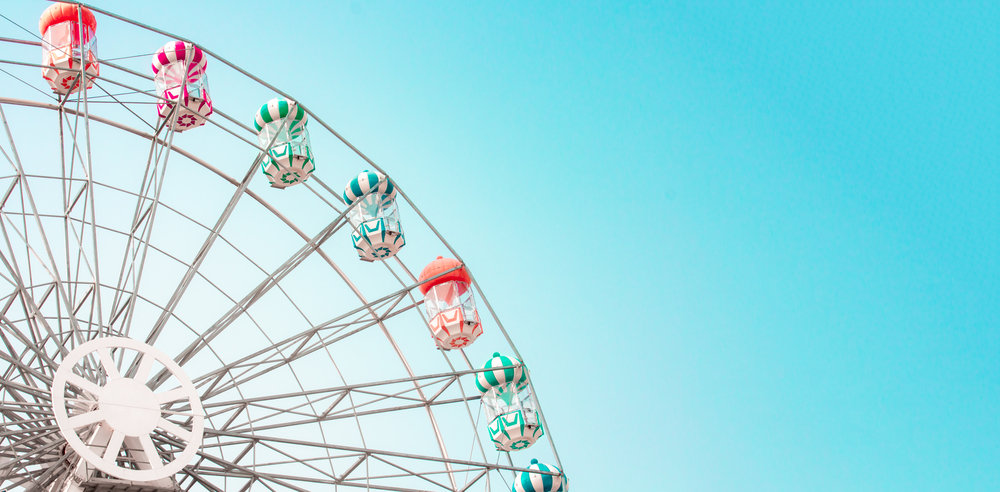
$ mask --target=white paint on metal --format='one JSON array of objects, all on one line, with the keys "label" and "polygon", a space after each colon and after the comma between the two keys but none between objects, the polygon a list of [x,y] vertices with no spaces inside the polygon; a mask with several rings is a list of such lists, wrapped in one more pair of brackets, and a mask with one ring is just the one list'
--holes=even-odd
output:
[{"label": "white paint on metal", "polygon": [[[135,340],[119,337],[105,337],[86,342],[69,353],[56,371],[51,390],[54,414],[59,428],[70,447],[87,463],[112,476],[127,480],[149,482],[164,479],[178,472],[196,456],[202,443],[204,428],[204,411],[195,387],[178,364],[160,350]],[[164,366],[180,386],[157,394],[145,384],[154,361]],[[183,451],[165,461],[151,439],[157,428],[186,442]],[[122,349],[138,352],[141,362],[135,377],[121,376],[109,352]],[[171,411],[168,415],[179,415],[191,420],[191,429],[186,428],[164,418],[164,408],[178,402],[186,403],[190,410],[182,413]],[[84,378],[74,371],[82,361],[93,354],[100,363],[104,373],[88,372],[90,379]],[[138,470],[119,466],[117,462],[122,444],[140,464]],[[79,433],[111,433],[100,443],[84,443]],[[75,389],[83,398],[67,398],[67,385]],[[102,386],[101,379],[107,379]]]}]

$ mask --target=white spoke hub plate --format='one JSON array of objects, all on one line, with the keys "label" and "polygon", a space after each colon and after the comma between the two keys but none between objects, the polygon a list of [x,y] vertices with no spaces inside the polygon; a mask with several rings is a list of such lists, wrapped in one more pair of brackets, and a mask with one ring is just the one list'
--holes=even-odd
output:
[{"label": "white spoke hub plate", "polygon": [[[127,480],[149,482],[166,478],[178,472],[193,459],[202,443],[204,427],[204,411],[195,387],[177,363],[160,350],[135,340],[118,337],[105,337],[86,342],[70,352],[56,371],[51,390],[54,412],[58,426],[71,448],[87,462],[108,475]],[[164,385],[168,390],[156,393],[147,386],[154,364],[162,365],[171,375],[175,384]],[[136,366],[131,375],[122,375],[116,365],[114,355],[135,354]]]}]

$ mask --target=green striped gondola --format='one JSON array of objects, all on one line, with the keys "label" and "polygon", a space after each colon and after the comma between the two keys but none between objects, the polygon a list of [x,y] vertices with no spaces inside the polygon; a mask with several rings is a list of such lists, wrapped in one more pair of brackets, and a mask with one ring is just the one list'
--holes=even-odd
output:
[{"label": "green striped gondola", "polygon": [[269,101],[261,107],[255,116],[254,123],[257,133],[261,132],[268,123],[279,123],[288,116],[292,115],[291,119],[288,123],[288,132],[290,137],[294,138],[302,134],[305,130],[308,121],[308,117],[304,109],[294,101],[289,101],[282,98],[276,98]]},{"label": "green striped gondola", "polygon": [[347,184],[343,197],[345,201],[349,206],[367,193],[372,192],[372,196],[377,194],[383,196],[382,200],[383,206],[394,199],[396,195],[396,190],[394,185],[389,178],[382,179],[383,175],[381,173],[364,170]]},{"label": "green striped gondola", "polygon": [[[491,388],[505,385],[510,382],[517,382],[518,391],[527,385],[527,375],[522,365],[521,361],[503,356],[496,352],[483,368],[489,370],[477,374],[476,384],[479,390],[483,393],[488,392]],[[513,366],[515,365],[520,367],[504,369],[498,369],[507,366]]]},{"label": "green striped gondola", "polygon": [[406,243],[394,200],[397,190],[392,181],[381,173],[365,170],[352,179],[346,186],[342,197],[347,205],[351,207],[349,218],[355,230],[352,234],[352,241],[360,259],[367,261],[392,258]]},{"label": "green striped gondola", "polygon": [[267,176],[272,187],[285,188],[307,181],[315,169],[315,163],[310,146],[307,128],[308,116],[303,108],[295,102],[281,98],[275,98],[263,105],[255,115],[254,125],[258,133],[258,138],[261,146],[268,146],[267,154],[261,163],[262,172]]},{"label": "green striped gondola", "polygon": [[553,472],[559,475],[549,475],[540,473],[524,472],[520,472],[516,475],[512,489],[512,492],[566,492],[568,489],[568,480],[558,467],[538,462],[538,459],[532,459],[530,464],[526,469],[534,471]]}]

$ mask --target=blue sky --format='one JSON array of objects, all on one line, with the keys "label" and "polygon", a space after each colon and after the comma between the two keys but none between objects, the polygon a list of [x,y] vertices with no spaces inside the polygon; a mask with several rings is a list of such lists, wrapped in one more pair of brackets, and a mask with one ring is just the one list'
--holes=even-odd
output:
[{"label": "blue sky", "polygon": [[[388,171],[467,260],[531,367],[557,447],[576,491],[610,487],[643,490],[1000,490],[1000,320],[998,314],[1000,188],[1000,7],[990,2],[391,2],[355,0],[348,2],[101,3],[108,9],[196,40],[303,101]],[[20,2],[2,9],[10,18],[33,20],[45,2]]]}]

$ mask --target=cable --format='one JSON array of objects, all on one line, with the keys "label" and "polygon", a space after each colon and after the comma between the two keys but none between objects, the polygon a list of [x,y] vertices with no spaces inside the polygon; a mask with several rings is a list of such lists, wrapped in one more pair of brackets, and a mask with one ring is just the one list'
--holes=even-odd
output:
[{"label": "cable", "polygon": [[0,13],[0,17],[2,17],[21,29],[28,33],[39,40],[44,42],[44,39],[40,36],[32,31],[22,26],[16,22],[7,17]]},{"label": "cable", "polygon": [[47,97],[53,100],[58,100],[50,94],[48,94],[22,79],[5,70],[1,69],[0,70],[4,73],[14,78],[35,90],[41,93]]}]

